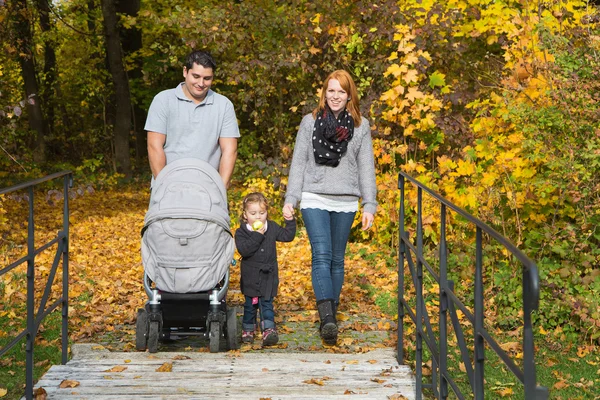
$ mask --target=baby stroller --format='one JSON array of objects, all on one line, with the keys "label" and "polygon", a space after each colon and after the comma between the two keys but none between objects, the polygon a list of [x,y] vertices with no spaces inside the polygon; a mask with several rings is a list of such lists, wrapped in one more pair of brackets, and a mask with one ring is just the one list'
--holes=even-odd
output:
[{"label": "baby stroller", "polygon": [[208,336],[210,352],[219,352],[222,336],[226,339],[228,349],[238,349],[236,308],[227,308],[226,297],[229,284],[229,267],[234,257],[234,242],[230,228],[226,191],[220,176],[211,165],[201,160],[187,158],[169,163],[159,174],[152,187],[149,208],[145,216],[142,232],[141,252],[144,269],[143,283],[148,299],[145,307],[138,310],[136,325],[136,349],[142,351],[147,348],[151,354],[157,351],[159,341],[168,341],[173,336]]}]

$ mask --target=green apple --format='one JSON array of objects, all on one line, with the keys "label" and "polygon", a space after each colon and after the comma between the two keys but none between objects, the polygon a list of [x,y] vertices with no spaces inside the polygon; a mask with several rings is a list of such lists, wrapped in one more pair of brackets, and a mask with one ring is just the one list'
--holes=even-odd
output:
[{"label": "green apple", "polygon": [[263,224],[260,220],[256,220],[252,225],[253,230],[256,231],[260,230],[263,226]]}]

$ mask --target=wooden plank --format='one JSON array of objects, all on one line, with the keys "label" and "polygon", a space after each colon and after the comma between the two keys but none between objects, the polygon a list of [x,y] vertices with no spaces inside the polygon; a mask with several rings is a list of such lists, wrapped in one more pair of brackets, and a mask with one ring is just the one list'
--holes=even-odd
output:
[{"label": "wooden plank", "polygon": [[[170,352],[152,354],[144,353],[109,352],[101,349],[94,350],[92,346],[73,345],[73,358],[65,365],[55,365],[36,383],[36,388],[43,387],[47,394],[47,399],[209,399],[336,399],[340,398],[381,399],[401,395],[410,400],[415,398],[415,381],[409,367],[396,364],[394,349],[378,349],[368,353],[356,354],[257,352],[248,353],[240,352],[216,353],[192,352],[174,353]],[[63,389],[58,386],[65,380],[78,382],[76,387]],[[157,368],[168,362],[173,366],[171,372],[158,372]]]}]

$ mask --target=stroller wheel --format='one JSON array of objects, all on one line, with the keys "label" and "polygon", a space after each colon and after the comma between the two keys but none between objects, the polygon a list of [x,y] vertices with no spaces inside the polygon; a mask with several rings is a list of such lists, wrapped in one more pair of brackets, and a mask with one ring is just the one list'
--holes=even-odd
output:
[{"label": "stroller wheel", "polygon": [[148,349],[150,353],[156,353],[158,349],[159,324],[159,322],[157,321],[150,321],[149,327],[148,344]]},{"label": "stroller wheel", "polygon": [[147,342],[148,334],[148,317],[147,313],[145,309],[139,308],[136,321],[136,349],[139,351],[145,351]]},{"label": "stroller wheel", "polygon": [[227,314],[226,323],[227,327],[226,331],[227,335],[227,342],[228,350],[235,350],[239,348],[238,334],[237,325],[237,311],[236,307],[232,307],[227,309]]},{"label": "stroller wheel", "polygon": [[212,321],[210,324],[209,340],[209,344],[210,352],[212,353],[216,353],[219,351],[220,343],[220,338],[221,330],[220,323],[217,321]]}]

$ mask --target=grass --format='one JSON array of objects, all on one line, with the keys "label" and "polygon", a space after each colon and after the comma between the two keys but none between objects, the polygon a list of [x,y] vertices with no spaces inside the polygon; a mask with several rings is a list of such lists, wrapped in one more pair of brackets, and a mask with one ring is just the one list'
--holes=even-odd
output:
[{"label": "grass", "polygon": [[[536,350],[536,370],[538,384],[549,389],[549,398],[557,400],[570,400],[599,399],[598,388],[600,384],[600,377],[598,370],[600,363],[600,359],[597,354],[589,353],[581,357],[575,346],[558,352],[553,345],[544,344]],[[485,370],[485,399],[524,399],[523,386],[489,347],[486,351]],[[466,374],[461,371],[457,354],[452,354],[448,363],[450,373],[455,379],[461,391],[469,399],[471,391]],[[414,352],[410,355],[410,362],[414,367]],[[427,398],[434,398],[431,391],[426,392]],[[449,399],[458,398],[451,392]],[[431,378],[427,377],[427,382]]]},{"label": "grass", "polygon": [[[574,343],[562,344],[539,334],[535,339],[536,351],[536,377],[539,385],[549,389],[549,399],[560,400],[600,400],[600,354],[598,346],[578,345]],[[524,399],[523,385],[505,365],[492,349],[486,345],[485,354],[485,399]],[[449,348],[448,370],[465,398],[472,398],[472,391],[466,374],[460,360],[459,348],[455,345]],[[397,301],[396,294],[381,292],[373,287],[365,287],[369,292],[381,311],[390,316],[395,316],[397,312]],[[405,338],[405,352],[406,362],[415,370],[414,325],[412,334]],[[515,342],[515,338],[507,334],[494,338],[500,344]],[[431,383],[431,371],[424,367],[424,383]],[[424,364],[430,359],[430,354],[424,342]],[[432,390],[425,390],[424,399],[435,399]],[[472,345],[472,341],[465,332],[468,347]],[[449,400],[457,398],[450,388]],[[405,315],[405,329],[410,318]],[[510,356],[515,359],[515,351]]]},{"label": "grass", "polygon": [[[34,349],[34,368],[33,372],[34,382],[38,380],[52,365],[61,363],[61,310],[55,310],[44,320],[36,338]],[[26,372],[26,353],[25,348],[26,342],[24,339],[0,358],[0,392],[6,388],[7,394],[1,400],[18,400],[25,394]],[[25,319],[15,319],[7,315],[0,316],[0,332],[7,333],[0,338],[0,347],[4,347],[25,328]],[[25,309],[13,309],[17,315],[26,315]],[[9,309],[5,303],[1,309]]]},{"label": "grass", "polygon": [[[563,343],[549,335],[538,334],[535,338],[536,352],[536,377],[539,385],[547,388],[549,392],[549,399],[560,400],[600,400],[600,347],[579,343]],[[524,399],[524,389],[522,384],[490,347],[486,345],[484,379],[485,399]],[[449,350],[448,369],[460,390],[466,398],[473,398],[472,391],[464,367],[461,362],[460,353],[457,345],[450,345]],[[397,315],[398,294],[384,291],[365,283],[361,287],[366,290],[380,310],[392,318]],[[414,325],[406,329],[411,318],[405,315],[405,332],[411,332],[405,339],[405,362],[415,369],[415,346]],[[491,334],[500,345],[510,343],[521,342],[522,338],[516,338],[507,333],[499,336]],[[520,360],[517,351],[511,349],[508,354],[520,368]],[[431,370],[425,367],[423,383],[431,383]],[[467,344],[472,350],[472,333],[465,332]],[[430,359],[430,355],[424,342],[424,364]],[[424,398],[431,399],[435,398],[431,390],[424,390]],[[430,294],[427,298],[428,307],[437,308],[437,301],[434,306],[431,301],[434,296]],[[364,253],[365,258],[382,257],[384,254]],[[450,388],[449,400],[458,398]],[[408,301],[414,309],[414,298],[406,297]],[[388,268],[393,269],[397,268],[392,262],[388,262]],[[451,329],[449,324],[449,339],[453,340]],[[438,321],[432,321],[436,330]]]}]

